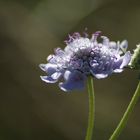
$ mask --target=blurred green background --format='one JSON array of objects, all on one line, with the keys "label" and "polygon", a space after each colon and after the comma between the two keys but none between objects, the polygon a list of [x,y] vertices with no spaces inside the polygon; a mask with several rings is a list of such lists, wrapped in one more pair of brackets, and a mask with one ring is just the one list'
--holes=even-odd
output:
[{"label": "blurred green background", "polygon": [[[84,140],[87,125],[88,109],[88,97],[86,89],[82,92],[76,91],[69,94],[65,93],[59,89],[57,85],[48,85],[40,80],[40,75],[46,75],[37,67],[41,63],[46,63],[46,57],[51,53],[53,53],[53,49],[57,47],[65,48],[63,41],[67,38],[68,33],[71,33],[77,31],[82,33],[87,26],[89,35],[90,34],[98,30],[102,31],[103,35],[107,36],[112,40],[120,40],[127,39],[129,42],[129,48],[132,52],[135,47],[140,41],[140,0],[0,0],[0,140]],[[123,114],[133,94],[138,82],[138,71],[126,70],[120,74],[115,74],[103,80],[94,80],[96,95],[96,119],[93,140],[107,140],[113,131]],[[118,139],[120,140],[140,140],[140,103],[138,103],[132,115],[126,128]]]}]

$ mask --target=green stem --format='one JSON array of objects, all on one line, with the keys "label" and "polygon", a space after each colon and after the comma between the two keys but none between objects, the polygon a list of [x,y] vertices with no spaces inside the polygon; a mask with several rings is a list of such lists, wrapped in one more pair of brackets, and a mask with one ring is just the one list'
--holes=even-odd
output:
[{"label": "green stem", "polygon": [[135,106],[135,105],[137,102],[139,98],[140,94],[140,81],[135,92],[126,110],[120,122],[115,130],[109,140],[116,140],[120,134],[122,130],[123,130],[127,123],[129,117]]},{"label": "green stem", "polygon": [[94,119],[95,115],[94,117],[95,109],[95,101],[94,92],[93,81],[93,77],[91,76],[88,77],[87,85],[89,98],[89,111],[88,122],[88,126],[85,140],[91,140],[92,139],[92,135],[94,123]]}]

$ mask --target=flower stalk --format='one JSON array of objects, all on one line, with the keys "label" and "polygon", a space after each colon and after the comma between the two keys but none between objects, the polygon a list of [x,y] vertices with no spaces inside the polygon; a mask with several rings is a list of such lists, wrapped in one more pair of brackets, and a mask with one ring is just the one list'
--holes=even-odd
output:
[{"label": "flower stalk", "polygon": [[133,96],[124,114],[120,122],[115,130],[109,140],[116,140],[122,131],[125,127],[129,118],[129,117],[131,114],[135,106],[135,105],[137,102],[140,96],[140,80],[139,83]]},{"label": "flower stalk", "polygon": [[89,111],[88,122],[88,126],[85,140],[91,140],[92,138],[93,129],[94,125],[95,111],[95,99],[94,90],[93,81],[93,77],[91,76],[89,76],[87,81],[87,85],[89,98]]}]

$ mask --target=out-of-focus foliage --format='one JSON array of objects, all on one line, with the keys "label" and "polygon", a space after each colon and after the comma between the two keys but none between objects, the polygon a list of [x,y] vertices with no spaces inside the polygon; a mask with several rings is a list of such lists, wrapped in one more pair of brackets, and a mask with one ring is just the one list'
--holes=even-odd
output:
[{"label": "out-of-focus foliage", "polygon": [[[114,40],[120,40],[127,39],[129,43],[129,49],[132,51],[139,42],[140,28],[140,4],[139,0],[56,0],[1,0],[0,3],[0,86],[0,139],[5,140],[84,140],[87,123],[88,107],[88,102],[87,91],[85,90],[80,93],[76,92],[69,94],[64,93],[55,85],[47,85],[40,80],[39,76],[43,74],[38,65],[46,62],[46,57],[51,53],[53,53],[53,49],[57,47],[64,47],[63,41],[66,39],[68,34],[76,31],[83,32],[86,27],[88,28],[88,33],[91,34],[97,30],[101,30],[103,34]],[[94,134],[94,138],[98,140],[107,140],[120,119],[129,101],[132,96],[138,81],[137,79],[138,75],[138,71],[127,70],[122,73],[114,75],[104,80],[94,80],[96,95],[96,124]],[[122,140],[135,140],[140,139],[140,121],[139,104],[137,104],[135,111],[130,119],[126,129],[123,132],[119,139]]]}]

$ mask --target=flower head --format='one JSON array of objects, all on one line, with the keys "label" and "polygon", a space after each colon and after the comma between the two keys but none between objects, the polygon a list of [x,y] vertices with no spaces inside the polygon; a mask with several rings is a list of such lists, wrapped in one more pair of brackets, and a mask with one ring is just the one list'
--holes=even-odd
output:
[{"label": "flower head", "polygon": [[118,42],[110,41],[109,40],[106,36],[101,36],[102,40],[102,42],[98,42],[96,38],[100,35],[100,31],[94,33],[90,39],[86,37],[82,37],[79,33],[75,33],[71,36],[69,36],[69,40],[65,41],[67,46],[66,46],[64,50],[57,48],[54,55],[51,55],[47,57],[48,63],[46,64],[40,64],[40,68],[44,71],[47,72],[47,76],[41,76],[42,80],[48,83],[54,83],[58,82],[58,80],[64,79],[64,83],[63,81],[59,83],[59,87],[63,90],[65,91],[69,91],[75,89],[82,89],[84,86],[87,76],[91,75],[96,78],[99,79],[104,78],[113,73],[117,73],[122,72],[124,67],[127,66],[130,61],[131,57],[130,52],[126,52],[126,51],[128,44],[126,40],[125,39],[122,43]]}]

